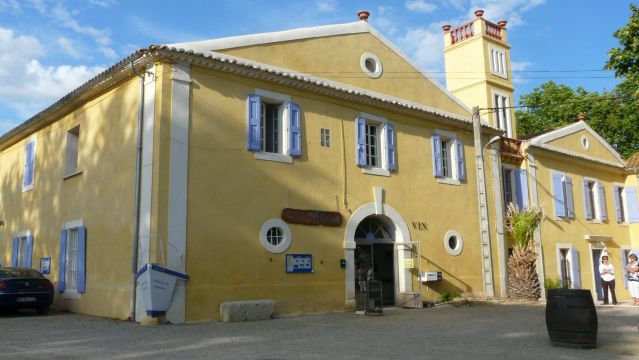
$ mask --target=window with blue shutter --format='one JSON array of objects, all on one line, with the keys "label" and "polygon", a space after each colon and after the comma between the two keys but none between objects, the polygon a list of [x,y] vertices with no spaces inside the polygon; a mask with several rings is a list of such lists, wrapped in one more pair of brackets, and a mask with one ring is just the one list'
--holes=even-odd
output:
[{"label": "window with blue shutter", "polygon": [[18,265],[18,261],[19,243],[19,239],[20,238],[16,237],[12,239],[12,257],[11,261],[12,267],[17,267]]},{"label": "window with blue shutter", "polygon": [[565,202],[563,182],[563,178],[562,173],[552,172],[552,185],[555,214],[555,217],[565,217],[566,213]]},{"label": "window with blue shutter", "polygon": [[290,136],[289,141],[289,155],[294,156],[302,156],[302,141],[301,122],[301,118],[300,109],[299,105],[289,102],[288,106],[289,120],[289,132]]},{"label": "window with blue shutter", "polygon": [[616,185],[612,185],[612,193],[613,201],[615,208],[615,216],[617,223],[623,223],[622,207],[623,201],[621,194],[622,188]]},{"label": "window with blue shutter", "polygon": [[628,222],[633,223],[639,223],[639,201],[637,197],[637,187],[625,187],[627,204],[628,212]]},{"label": "window with blue shutter", "polygon": [[58,268],[58,290],[60,293],[64,293],[65,289],[66,260],[67,230],[63,228],[60,235],[60,248]]},{"label": "window with blue shutter", "polygon": [[527,172],[524,168],[516,171],[515,181],[516,185],[516,192],[517,204],[520,209],[526,209],[528,206],[528,189]]},{"label": "window with blue shutter", "polygon": [[355,121],[356,143],[356,164],[361,167],[366,166],[366,120],[364,117],[358,116]]},{"label": "window with blue shutter", "polygon": [[433,171],[433,175],[438,178],[441,178],[443,175],[442,162],[442,158],[441,139],[439,135],[433,134],[431,138],[432,150]]},{"label": "window with blue shutter", "polygon": [[26,247],[25,262],[24,267],[31,268],[32,266],[32,261],[33,243],[33,239],[34,241],[33,235],[28,235],[26,238]]},{"label": "window with blue shutter", "polygon": [[598,197],[600,214],[600,219],[604,221],[608,220],[607,214],[607,210],[605,198],[605,189],[603,183],[599,181],[600,182],[597,182],[598,193]]},{"label": "window with blue shutter", "polygon": [[33,186],[34,177],[35,157],[35,140],[30,140],[25,146],[25,159],[23,179],[23,191],[31,189]]},{"label": "window with blue shutter", "polygon": [[455,139],[456,150],[457,170],[458,170],[457,175],[458,180],[463,181],[465,180],[465,164],[464,149],[462,141],[459,139]]},{"label": "window with blue shutter", "polygon": [[247,150],[257,152],[262,150],[261,137],[261,103],[260,96],[253,94],[247,96]]},{"label": "window with blue shutter", "polygon": [[579,259],[579,255],[577,249],[571,248],[568,252],[568,257],[570,265],[570,275],[571,281],[570,288],[577,289],[581,288],[580,273]]},{"label": "window with blue shutter", "polygon": [[396,147],[395,140],[396,142],[395,131],[394,126],[390,123],[385,123],[387,147],[387,167],[389,171],[394,171],[396,168]]},{"label": "window with blue shutter", "polygon": [[593,217],[593,206],[591,194],[591,190],[590,185],[588,180],[584,179],[582,182],[584,201],[584,215],[587,220],[591,220]]},{"label": "window with blue shutter", "polygon": [[77,279],[77,291],[80,293],[84,293],[86,290],[86,227],[82,226],[78,228],[78,257],[77,262],[78,266]]},{"label": "window with blue shutter", "polygon": [[570,177],[564,175],[564,190],[566,203],[567,217],[571,218],[575,218],[574,205],[573,190],[572,181]]}]

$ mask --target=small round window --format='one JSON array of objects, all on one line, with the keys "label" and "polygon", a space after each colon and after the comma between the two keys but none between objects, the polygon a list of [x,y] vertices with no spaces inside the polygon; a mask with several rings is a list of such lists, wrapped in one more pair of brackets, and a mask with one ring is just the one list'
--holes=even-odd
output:
[{"label": "small round window", "polygon": [[454,256],[458,256],[462,252],[463,248],[463,240],[462,236],[458,232],[454,230],[449,230],[446,234],[444,238],[444,244],[446,249],[448,253]]},{"label": "small round window", "polygon": [[279,219],[272,219],[265,222],[262,227],[260,233],[260,241],[266,250],[273,253],[281,253],[285,251],[290,247],[291,241],[291,230],[285,222]]},{"label": "small round window", "polygon": [[589,141],[588,139],[585,135],[581,137],[581,144],[584,149],[587,150],[589,149]]},{"label": "small round window", "polygon": [[382,63],[378,56],[372,53],[367,52],[361,55],[360,61],[360,65],[363,72],[372,78],[378,78],[382,75],[383,69]]}]

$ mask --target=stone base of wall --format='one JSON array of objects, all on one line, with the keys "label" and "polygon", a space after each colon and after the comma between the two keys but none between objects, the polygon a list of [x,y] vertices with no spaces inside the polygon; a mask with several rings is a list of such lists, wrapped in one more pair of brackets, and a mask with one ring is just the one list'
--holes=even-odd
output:
[{"label": "stone base of wall", "polygon": [[247,321],[266,320],[271,319],[275,311],[276,303],[272,300],[252,300],[250,301],[234,301],[222,303],[220,306],[220,317],[223,322],[236,322]]}]

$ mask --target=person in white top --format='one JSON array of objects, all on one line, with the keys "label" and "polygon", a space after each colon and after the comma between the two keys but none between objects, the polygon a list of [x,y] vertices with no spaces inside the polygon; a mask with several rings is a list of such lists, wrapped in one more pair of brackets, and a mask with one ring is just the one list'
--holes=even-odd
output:
[{"label": "person in white top", "polygon": [[603,289],[604,295],[603,304],[606,305],[609,303],[608,296],[608,292],[609,288],[612,296],[612,301],[613,305],[618,305],[615,292],[615,282],[614,269],[613,265],[609,264],[608,256],[602,256],[601,261],[602,262],[599,266],[599,272],[601,276],[601,284]]},{"label": "person in white top", "polygon": [[633,299],[633,305],[639,305],[639,264],[637,255],[632,252],[629,256],[629,261],[630,261],[626,267],[628,274],[628,286],[630,294]]}]

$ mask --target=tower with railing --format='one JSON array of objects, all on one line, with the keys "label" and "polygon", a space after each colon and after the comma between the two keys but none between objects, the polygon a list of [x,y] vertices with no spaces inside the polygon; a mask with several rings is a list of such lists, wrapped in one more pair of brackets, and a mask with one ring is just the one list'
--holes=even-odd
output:
[{"label": "tower with railing", "polygon": [[512,78],[510,58],[510,46],[507,42],[506,31],[506,21],[502,20],[495,24],[483,18],[484,10],[477,10],[475,19],[454,29],[449,25],[443,25],[445,41],[445,64],[447,87],[450,91],[470,107],[480,106],[482,117],[487,118],[491,125],[503,130],[506,136],[512,138],[516,138],[516,126],[513,108],[514,102],[513,98],[514,88]]}]

